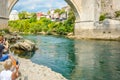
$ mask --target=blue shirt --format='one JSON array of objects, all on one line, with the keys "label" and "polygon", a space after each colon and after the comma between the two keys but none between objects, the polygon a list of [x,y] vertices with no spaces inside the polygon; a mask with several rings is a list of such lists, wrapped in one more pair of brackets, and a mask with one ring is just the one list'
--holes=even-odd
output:
[{"label": "blue shirt", "polygon": [[1,44],[0,45],[0,61],[4,61],[9,58],[8,54],[2,54],[5,47]]}]

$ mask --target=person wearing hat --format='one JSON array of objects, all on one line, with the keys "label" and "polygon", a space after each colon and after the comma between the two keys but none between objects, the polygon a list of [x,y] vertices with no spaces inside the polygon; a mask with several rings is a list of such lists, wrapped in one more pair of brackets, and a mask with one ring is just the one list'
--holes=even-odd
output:
[{"label": "person wearing hat", "polygon": [[16,80],[17,79],[19,75],[19,70],[18,72],[19,66],[17,64],[15,67],[15,71],[13,71],[11,70],[12,66],[12,62],[9,58],[8,60],[4,61],[3,67],[4,65],[4,69],[0,74],[0,80]]}]

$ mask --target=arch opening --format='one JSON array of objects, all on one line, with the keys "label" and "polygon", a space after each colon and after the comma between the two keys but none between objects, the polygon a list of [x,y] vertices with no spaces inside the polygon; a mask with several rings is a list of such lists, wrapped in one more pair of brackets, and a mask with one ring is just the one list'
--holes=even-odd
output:
[{"label": "arch opening", "polygon": [[76,21],[79,20],[80,20],[80,16],[75,6],[71,0],[65,0],[72,9],[73,10],[75,15]]},{"label": "arch opening", "polygon": [[[75,13],[78,11],[75,9],[74,5],[72,4],[73,7],[74,7],[72,10],[71,9],[70,7],[71,7],[71,5],[69,6],[67,4],[66,5],[64,5],[65,4],[65,1],[63,0],[64,3],[61,4],[62,5],[61,7],[56,7],[54,8],[54,5],[53,8],[52,7],[47,8],[47,11],[45,12],[45,15],[50,16],[49,18],[51,19],[51,22],[52,20],[55,21],[51,18],[52,15],[51,14],[53,14],[53,16],[57,14],[52,13],[52,10],[54,12],[56,11],[56,9],[61,9],[61,13],[63,11],[64,14],[64,11],[65,11],[65,15],[66,17],[65,18],[62,18],[64,16],[62,15],[62,17],[59,17],[59,20],[58,21],[61,22],[62,24],[64,24],[63,26],[65,27],[65,26],[69,26],[72,27],[69,31],[69,27],[68,28],[66,27],[66,29],[68,29],[68,30],[63,30],[63,31],[60,31],[60,36],[62,34],[64,35],[64,34],[66,35],[69,34],[70,31],[71,30],[71,33],[73,35],[74,32],[73,30],[75,29],[72,26],[73,26],[74,23],[73,23],[75,21],[75,16],[74,15],[72,15],[73,14],[73,11],[76,11],[76,12],[74,12]],[[18,14],[24,11],[27,12],[28,14],[31,14],[33,12],[34,13],[37,15],[37,18],[38,18],[38,15],[37,15],[38,13],[42,13],[42,10],[39,9],[36,11],[35,7],[33,10],[30,6],[27,5],[28,4],[31,3],[32,1],[30,0],[30,2],[27,3],[23,1],[23,3],[21,5],[23,4],[24,7],[24,9],[21,9],[20,10],[18,8],[15,8],[15,7],[13,9],[15,10],[15,9],[18,10],[19,13]],[[39,3],[39,0],[36,0],[36,2],[38,2],[38,4],[35,3],[35,4],[33,4],[33,7],[34,7],[34,5],[39,5],[40,3]],[[72,15],[72,17],[74,17],[74,18],[69,17],[69,15]],[[39,6],[35,6],[36,8],[39,8]],[[69,20],[68,18],[73,19],[73,20]],[[66,23],[63,23],[63,21],[65,21],[66,20]],[[18,6],[20,3],[18,3],[17,7],[20,7]],[[50,11],[50,15],[49,14],[48,12]],[[37,19],[37,21],[41,18]],[[68,22],[68,20],[72,22]],[[64,25],[68,23],[68,25]],[[27,6],[24,6],[26,4]],[[72,14],[71,14],[71,11],[72,11]],[[76,14],[78,16],[78,13]],[[61,14],[58,15],[61,16]],[[45,7],[42,5],[41,6]],[[68,1],[69,3],[70,1]],[[64,11],[62,9],[64,9]],[[31,33],[33,33],[30,31]],[[64,31],[66,31],[66,33]],[[21,0],[22,3],[22,0]],[[42,31],[39,31],[42,32]],[[44,15],[44,13],[43,14]],[[71,24],[69,25],[69,24]],[[57,2],[57,1],[56,1]],[[51,2],[52,3],[52,2]],[[67,2],[66,2],[67,3]],[[49,3],[48,4],[49,4]],[[54,3],[55,4],[55,3]],[[50,4],[51,5],[51,4]],[[59,5],[58,5],[59,6]],[[64,6],[63,5],[64,5]],[[30,8],[29,8],[30,7]],[[35,10],[34,10],[35,9]],[[70,13],[70,14],[69,13]],[[46,17],[47,18],[47,17]],[[79,17],[78,17],[79,18]],[[27,18],[26,18],[27,19]],[[61,19],[62,18],[62,19]],[[61,26],[62,27],[62,26]],[[63,28],[64,29],[64,28]],[[57,29],[56,29],[57,30]],[[44,32],[44,31],[43,31]],[[68,31],[68,32],[67,31]],[[59,34],[59,33],[58,34]]]}]

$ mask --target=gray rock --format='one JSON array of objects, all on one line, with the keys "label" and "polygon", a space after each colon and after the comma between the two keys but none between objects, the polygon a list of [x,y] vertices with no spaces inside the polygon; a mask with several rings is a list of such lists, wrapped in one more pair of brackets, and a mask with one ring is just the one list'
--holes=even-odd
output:
[{"label": "gray rock", "polygon": [[[16,59],[18,59],[20,64],[19,67],[20,75],[17,80],[68,80],[65,78],[60,74],[53,71],[49,68],[45,66],[36,64],[31,62],[31,61],[27,59],[17,57],[19,58]],[[0,69],[3,70],[3,67],[1,63],[0,64]]]},{"label": "gray rock", "polygon": [[17,42],[19,40],[23,39],[23,37],[17,34],[6,34],[4,37],[11,43]]},{"label": "gray rock", "polygon": [[33,41],[27,40],[23,40],[21,41],[20,41],[11,46],[11,48],[20,49],[20,50],[29,51],[35,51],[36,48],[35,43],[31,42]]}]

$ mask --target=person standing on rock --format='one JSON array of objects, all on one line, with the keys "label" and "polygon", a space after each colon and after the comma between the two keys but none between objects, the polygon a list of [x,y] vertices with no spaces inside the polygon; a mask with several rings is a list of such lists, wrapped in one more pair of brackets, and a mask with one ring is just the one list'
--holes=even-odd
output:
[{"label": "person standing on rock", "polygon": [[16,80],[18,78],[19,74],[18,70],[19,68],[19,66],[17,64],[15,67],[15,71],[13,71],[11,70],[12,66],[13,65],[11,60],[9,59],[5,61],[4,62],[3,67],[4,65],[4,69],[0,74],[0,80]]}]

